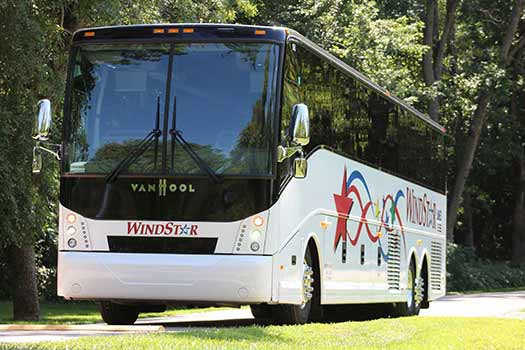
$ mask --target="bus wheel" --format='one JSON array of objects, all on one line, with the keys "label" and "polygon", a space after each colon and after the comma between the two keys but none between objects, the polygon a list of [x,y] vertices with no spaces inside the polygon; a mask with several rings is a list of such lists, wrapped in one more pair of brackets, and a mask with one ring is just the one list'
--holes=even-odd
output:
[{"label": "bus wheel", "polygon": [[273,315],[273,312],[272,312],[275,307],[274,305],[262,304],[252,304],[254,305],[250,305],[250,307],[252,314],[256,320],[268,320],[272,319]]},{"label": "bus wheel", "polygon": [[99,303],[99,309],[102,319],[109,325],[130,325],[134,324],[138,317],[139,313],[138,308],[133,306],[117,304],[108,301],[104,301]]},{"label": "bus wheel", "polygon": [[420,310],[420,304],[422,300],[421,289],[422,288],[421,279],[416,279],[416,269],[414,261],[412,260],[408,271],[407,284],[407,302],[396,303],[394,313],[394,315],[399,317],[408,316],[418,315]]},{"label": "bus wheel", "polygon": [[314,294],[320,292],[314,288],[315,284],[315,278],[319,278],[314,274],[312,254],[309,247],[306,252],[303,261],[303,278],[302,283],[303,303],[299,305],[279,305],[278,308],[279,311],[274,314],[274,321],[279,323],[292,324],[303,324],[309,321],[312,305],[312,301]]}]

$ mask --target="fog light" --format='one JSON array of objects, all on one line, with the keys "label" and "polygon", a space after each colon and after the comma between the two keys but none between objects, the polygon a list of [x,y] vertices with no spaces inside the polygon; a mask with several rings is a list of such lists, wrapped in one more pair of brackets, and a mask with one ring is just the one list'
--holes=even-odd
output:
[{"label": "fog light", "polygon": [[258,242],[252,242],[250,246],[251,250],[254,251],[254,252],[259,250],[260,248],[260,246]]},{"label": "fog light", "polygon": [[77,242],[74,238],[70,238],[72,239],[69,239],[67,243],[70,248],[75,248],[77,244]]},{"label": "fog light", "polygon": [[259,230],[255,230],[251,232],[250,235],[251,240],[256,241],[258,241],[259,240],[261,236],[261,232]]},{"label": "fog light", "polygon": [[74,235],[76,232],[76,228],[73,226],[69,226],[66,230],[67,234],[72,235]]},{"label": "fog light", "polygon": [[71,224],[72,224],[76,222],[76,215],[72,213],[71,213],[66,216],[66,218],[67,222]]}]

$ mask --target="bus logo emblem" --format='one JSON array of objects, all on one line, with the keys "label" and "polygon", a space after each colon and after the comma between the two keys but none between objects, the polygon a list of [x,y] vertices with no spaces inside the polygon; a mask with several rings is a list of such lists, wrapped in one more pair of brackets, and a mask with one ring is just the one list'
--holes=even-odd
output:
[{"label": "bus logo emblem", "polygon": [[166,179],[159,179],[159,183],[145,184],[133,183],[130,185],[133,192],[146,193],[158,193],[159,197],[165,197],[169,193],[173,193],[178,192],[182,193],[187,192],[192,193],[196,191],[192,184],[180,183],[168,183]]}]

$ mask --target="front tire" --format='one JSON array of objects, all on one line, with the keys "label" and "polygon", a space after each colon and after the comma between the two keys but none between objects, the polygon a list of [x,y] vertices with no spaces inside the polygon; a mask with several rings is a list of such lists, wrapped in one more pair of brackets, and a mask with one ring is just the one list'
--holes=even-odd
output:
[{"label": "front tire", "polygon": [[261,321],[267,321],[272,319],[273,317],[273,312],[276,306],[275,305],[261,304],[251,304],[250,307],[253,316],[256,320]]},{"label": "front tire", "polygon": [[99,303],[99,309],[102,319],[109,325],[133,325],[137,319],[139,314],[138,308],[133,306],[117,304],[108,301],[104,301]]},{"label": "front tire", "polygon": [[414,316],[419,314],[421,304],[420,303],[421,301],[417,294],[417,290],[419,286],[416,285],[416,267],[414,261],[412,260],[409,267],[407,281],[407,302],[396,303],[394,307],[394,316],[399,317],[410,316]]},{"label": "front tire", "polygon": [[299,305],[277,305],[274,313],[273,314],[274,321],[278,323],[291,324],[304,324],[308,322],[310,318],[310,314],[313,306],[313,302],[318,300],[317,296],[320,291],[314,287],[320,284],[315,280],[319,278],[315,272],[314,267],[313,255],[309,247],[305,254],[303,261],[303,304]]}]

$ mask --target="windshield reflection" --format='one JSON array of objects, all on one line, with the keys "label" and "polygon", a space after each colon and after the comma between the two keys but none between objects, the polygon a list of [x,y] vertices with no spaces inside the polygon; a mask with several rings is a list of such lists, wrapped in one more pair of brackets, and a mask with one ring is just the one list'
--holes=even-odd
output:
[{"label": "windshield reflection", "polygon": [[[72,78],[71,109],[67,147],[67,169],[73,173],[108,173],[135,148],[146,133],[153,128],[158,100],[160,104],[162,130],[164,123],[179,131],[202,160],[219,175],[270,175],[272,170],[272,158],[275,102],[276,72],[279,46],[273,44],[251,43],[193,43],[169,45],[92,45],[78,49]],[[150,147],[128,167],[127,173],[144,174],[203,174],[200,166],[178,145],[173,143],[170,133],[166,131],[156,147]],[[155,152],[163,155],[163,162],[155,161]],[[170,52],[172,56],[172,73],[169,79]]]}]

